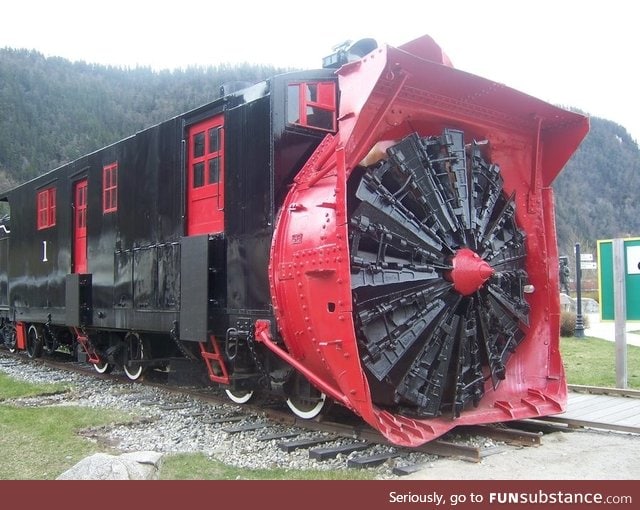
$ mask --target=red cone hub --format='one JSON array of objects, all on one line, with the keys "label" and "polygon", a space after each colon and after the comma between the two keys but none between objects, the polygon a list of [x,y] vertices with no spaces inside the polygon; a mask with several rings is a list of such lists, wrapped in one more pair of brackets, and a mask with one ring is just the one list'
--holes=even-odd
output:
[{"label": "red cone hub", "polygon": [[458,250],[452,261],[453,268],[447,277],[454,285],[455,290],[464,296],[468,296],[479,290],[490,277],[494,274],[494,270],[487,262],[480,258],[478,254],[467,248]]}]

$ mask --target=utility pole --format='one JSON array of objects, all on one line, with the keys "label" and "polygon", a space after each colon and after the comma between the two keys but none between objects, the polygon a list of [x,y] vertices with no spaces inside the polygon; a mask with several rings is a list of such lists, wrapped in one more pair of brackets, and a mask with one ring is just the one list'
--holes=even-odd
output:
[{"label": "utility pole", "polygon": [[584,338],[584,322],[582,312],[581,287],[581,258],[580,243],[576,243],[575,246],[576,274],[576,287],[577,309],[576,320],[574,334],[575,337],[580,338]]}]

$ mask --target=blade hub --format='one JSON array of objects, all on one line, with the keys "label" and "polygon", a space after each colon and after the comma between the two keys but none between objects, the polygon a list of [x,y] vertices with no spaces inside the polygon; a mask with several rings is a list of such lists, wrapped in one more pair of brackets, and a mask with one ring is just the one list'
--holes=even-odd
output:
[{"label": "blade hub", "polygon": [[463,296],[469,296],[481,288],[489,278],[493,275],[495,271],[485,260],[481,259],[478,254],[467,248],[463,248],[457,251],[452,261],[453,268],[446,276],[447,280],[451,281],[454,285],[454,289]]}]

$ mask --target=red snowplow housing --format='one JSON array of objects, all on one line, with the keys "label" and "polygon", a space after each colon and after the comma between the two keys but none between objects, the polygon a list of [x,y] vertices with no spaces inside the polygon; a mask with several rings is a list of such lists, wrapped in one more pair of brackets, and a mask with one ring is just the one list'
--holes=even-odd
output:
[{"label": "red snowplow housing", "polygon": [[[320,390],[356,413],[397,445],[417,446],[439,436],[456,426],[520,419],[559,413],[565,409],[567,390],[559,348],[559,324],[558,259],[551,183],[589,131],[587,117],[563,110],[497,83],[453,68],[439,47],[427,36],[400,47],[380,47],[359,60],[339,68],[339,127],[336,136],[328,135],[296,177],[283,206],[273,238],[270,271],[271,290],[279,331],[291,362]],[[440,133],[449,128],[463,132],[466,142],[484,143],[491,160],[500,165],[504,195],[513,198],[516,224],[526,234],[526,257],[528,324],[519,323],[523,338],[510,356],[497,385],[485,368],[484,395],[459,413],[437,413],[432,416],[413,415],[388,403],[379,404],[363,365],[363,345],[352,284],[353,266],[349,226],[350,177],[375,151],[416,132],[419,138]],[[266,328],[256,328],[258,340],[273,343]],[[486,274],[465,293],[472,294],[492,273],[483,266]],[[450,270],[443,281],[452,279]],[[464,252],[465,260],[475,257]]]}]

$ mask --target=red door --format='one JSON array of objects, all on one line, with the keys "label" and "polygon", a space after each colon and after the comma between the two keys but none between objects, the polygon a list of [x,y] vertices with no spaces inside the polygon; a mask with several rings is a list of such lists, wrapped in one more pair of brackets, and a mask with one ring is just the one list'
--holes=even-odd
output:
[{"label": "red door", "polygon": [[224,231],[224,139],[223,116],[219,115],[189,127],[188,132],[187,185],[187,235],[215,233]]},{"label": "red door", "polygon": [[73,250],[73,273],[88,273],[87,262],[87,179],[74,183],[74,206],[73,239],[74,243]]}]

